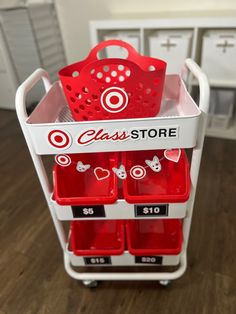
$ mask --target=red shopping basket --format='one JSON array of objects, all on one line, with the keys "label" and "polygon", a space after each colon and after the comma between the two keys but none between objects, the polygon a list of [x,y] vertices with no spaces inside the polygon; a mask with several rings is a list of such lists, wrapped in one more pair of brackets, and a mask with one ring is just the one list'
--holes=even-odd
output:
[{"label": "red shopping basket", "polygon": [[[85,120],[103,120],[112,119],[139,118],[156,116],[160,109],[166,66],[164,61],[149,57],[140,55],[134,48],[127,43],[119,40],[110,40],[102,42],[92,49],[88,57],[84,60],[65,67],[59,71],[59,77],[74,119],[78,121]],[[125,48],[128,52],[128,56],[126,59],[109,58],[98,60],[98,52],[106,47],[116,45]]]},{"label": "red shopping basket", "polygon": [[102,256],[121,255],[124,251],[124,225],[122,221],[118,220],[91,221],[90,221],[73,221],[71,224],[71,234],[70,241],[71,247],[75,255],[82,256],[89,256],[98,255]]},{"label": "red shopping basket", "polygon": [[128,249],[130,253],[137,256],[150,255],[177,255],[181,252],[183,240],[182,229],[182,224],[180,220],[176,219],[147,219],[143,220],[132,220],[128,221],[126,226],[127,234]]},{"label": "red shopping basket", "polygon": [[[122,153],[122,163],[125,167],[125,169],[129,169],[127,179],[123,181],[123,187],[124,197],[128,203],[165,203],[186,202],[189,197],[191,185],[188,159],[184,150],[181,150],[181,154],[178,163],[163,158],[164,152],[163,150],[154,150],[152,151],[131,151]],[[149,167],[145,167],[144,158],[151,159],[156,155],[161,160],[162,168],[160,172],[154,172]],[[146,169],[146,175],[142,178],[136,181],[132,176],[132,172],[135,167]]]},{"label": "red shopping basket", "polygon": [[[70,166],[64,167],[57,164],[53,168],[54,188],[54,196],[57,203],[61,205],[89,205],[112,204],[117,200],[118,194],[118,178],[111,169],[118,166],[118,153],[89,153],[87,154],[73,154],[69,155],[71,162]],[[78,161],[80,161],[84,164],[90,164],[91,166],[86,172],[78,172],[76,168]]]}]

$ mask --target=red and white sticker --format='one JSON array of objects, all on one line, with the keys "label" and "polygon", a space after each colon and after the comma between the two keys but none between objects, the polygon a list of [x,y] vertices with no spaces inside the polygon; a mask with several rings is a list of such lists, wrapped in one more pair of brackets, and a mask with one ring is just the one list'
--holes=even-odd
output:
[{"label": "red and white sticker", "polygon": [[178,163],[179,160],[181,155],[181,149],[166,149],[164,152],[164,154],[165,158],[176,163]]},{"label": "red and white sticker", "polygon": [[71,135],[66,131],[58,130],[53,130],[49,132],[48,137],[48,141],[53,148],[64,150],[70,147],[72,143]]},{"label": "red and white sticker", "polygon": [[96,167],[94,170],[94,174],[97,179],[97,180],[101,181],[99,180],[103,180],[109,177],[110,175],[110,171],[107,169],[105,169],[101,167]]},{"label": "red and white sticker", "polygon": [[58,155],[56,155],[55,158],[56,163],[61,166],[66,167],[70,165],[71,164],[71,160],[70,156],[62,154]]},{"label": "red and white sticker", "polygon": [[124,110],[128,104],[128,96],[126,92],[121,88],[117,87],[112,87],[108,88],[102,93],[101,98],[101,102],[102,106],[105,110],[109,112],[114,113],[120,112]]},{"label": "red and white sticker", "polygon": [[137,165],[133,166],[130,170],[130,174],[133,179],[139,180],[145,177],[146,173],[146,169],[142,166],[140,165]]}]

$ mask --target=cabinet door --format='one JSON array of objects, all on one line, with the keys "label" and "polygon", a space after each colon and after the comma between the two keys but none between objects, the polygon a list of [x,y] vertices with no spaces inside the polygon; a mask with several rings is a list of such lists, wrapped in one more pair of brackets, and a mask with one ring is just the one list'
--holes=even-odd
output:
[{"label": "cabinet door", "polygon": [[12,68],[12,64],[10,59],[5,40],[4,39],[1,27],[0,25],[0,108],[9,109],[14,109],[15,107],[15,96],[16,86],[17,84],[16,79],[14,76],[14,72]]},{"label": "cabinet door", "polygon": [[[2,27],[4,35],[11,57],[19,83],[22,83],[32,72],[41,67],[41,65],[36,44],[27,9],[23,8],[21,9],[7,10],[2,13]],[[27,103],[30,105],[40,100],[43,93],[40,85],[36,85],[28,95],[27,99]]]},{"label": "cabinet door", "polygon": [[65,63],[64,49],[62,43],[59,27],[55,10],[54,5],[47,3],[40,3],[36,4],[29,5],[29,13],[35,37],[37,44],[41,62],[44,69],[46,69],[49,74],[52,81],[57,80],[58,78],[57,73],[59,69],[65,66],[66,62]]}]

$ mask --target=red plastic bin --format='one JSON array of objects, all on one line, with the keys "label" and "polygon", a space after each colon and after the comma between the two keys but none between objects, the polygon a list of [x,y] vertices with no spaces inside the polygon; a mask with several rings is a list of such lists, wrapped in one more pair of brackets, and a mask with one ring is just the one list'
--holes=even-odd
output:
[{"label": "red plastic bin", "polygon": [[[54,167],[53,173],[54,181],[54,196],[57,203],[61,205],[90,205],[109,204],[113,203],[117,200],[118,188],[118,182],[117,177],[112,170],[113,167],[117,167],[118,161],[118,153],[91,153],[89,154],[75,154],[69,155],[72,161],[70,165],[66,167],[61,166],[57,164]],[[78,160],[85,164],[89,164],[92,166],[86,172],[78,172],[76,168]],[[94,169],[98,167],[100,168],[97,173],[101,181],[97,179],[94,173]],[[111,174],[107,177],[108,172]],[[102,177],[106,177],[103,180]]]},{"label": "red plastic bin", "polygon": [[[185,151],[181,149],[181,155],[178,164],[163,157],[165,151],[161,150],[151,151],[134,151],[122,153],[122,164],[124,165],[128,175],[126,180],[123,180],[123,189],[124,197],[128,203],[168,203],[183,202],[187,201],[189,197],[191,184],[190,185],[189,163]],[[146,174],[142,179],[136,180],[131,177],[130,170],[134,165],[140,165],[145,168]],[[144,163],[146,159],[152,160],[155,155],[159,158],[162,168],[160,172],[155,172]]]},{"label": "red plastic bin", "polygon": [[[70,65],[63,68],[59,71],[59,75],[65,95],[73,117],[76,121],[119,119],[136,118],[140,118],[156,116],[160,109],[165,76],[166,64],[164,61],[146,56],[142,56],[131,46],[127,43],[120,40],[111,40],[102,42],[92,49],[87,58],[79,62]],[[106,58],[102,60],[98,60],[98,52],[109,46],[118,46],[124,48],[128,53],[127,59],[110,58]]]},{"label": "red plastic bin", "polygon": [[143,220],[131,220],[127,222],[126,226],[128,247],[129,252],[133,255],[140,256],[151,255],[177,255],[181,252],[183,239],[182,230],[182,224],[181,220],[175,219],[147,219]]},{"label": "red plastic bin", "polygon": [[108,220],[92,221],[86,220],[88,221],[73,221],[71,224],[71,228],[70,245],[72,250],[75,255],[80,256],[101,256],[121,255],[124,251],[124,225],[123,221],[117,220]]}]

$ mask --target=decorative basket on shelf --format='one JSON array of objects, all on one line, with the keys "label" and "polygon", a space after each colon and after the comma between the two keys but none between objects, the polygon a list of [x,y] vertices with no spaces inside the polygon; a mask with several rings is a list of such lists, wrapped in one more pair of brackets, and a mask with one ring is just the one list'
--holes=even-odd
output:
[{"label": "decorative basket on shelf", "polygon": [[[165,76],[166,63],[161,60],[141,55],[131,46],[127,43],[119,40],[109,40],[100,43],[92,49],[87,58],[81,61],[65,67],[59,71],[59,75],[65,95],[73,117],[77,121],[119,119],[152,117],[157,115],[160,109],[163,88]],[[128,54],[127,59],[109,58],[98,60],[98,52],[109,46],[118,46],[127,50]]]}]

